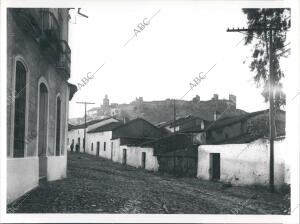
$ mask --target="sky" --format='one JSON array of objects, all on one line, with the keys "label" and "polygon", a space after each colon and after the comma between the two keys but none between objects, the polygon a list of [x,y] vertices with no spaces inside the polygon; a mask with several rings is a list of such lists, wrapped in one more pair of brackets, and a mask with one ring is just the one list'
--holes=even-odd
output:
[{"label": "sky", "polygon": [[[197,1],[172,1],[172,5],[167,2],[132,1],[120,2],[104,2],[82,5],[81,13],[86,14],[88,18],[77,15],[77,10],[71,10],[71,19],[69,25],[69,44],[72,50],[71,79],[68,81],[76,85],[84,85],[75,95],[70,103],[69,112],[69,118],[84,116],[84,106],[75,102],[80,101],[94,102],[96,105],[89,105],[88,109],[101,104],[106,93],[112,103],[130,103],[137,97],[143,97],[144,101],[161,100],[170,98],[190,100],[198,94],[201,100],[210,100],[214,94],[219,94],[220,99],[228,99],[229,93],[237,96],[237,108],[250,112],[269,108],[261,94],[262,89],[257,87],[253,80],[254,73],[249,70],[253,45],[244,46],[244,35],[236,32],[230,33],[226,32],[227,27],[247,27],[247,20],[241,9],[240,5],[233,3],[229,5],[218,4],[214,1],[210,2]],[[187,94],[185,94],[190,88],[190,84],[202,71],[207,77]],[[85,85],[81,80],[93,74],[93,78]],[[283,69],[287,74],[288,61],[283,62]],[[137,25],[144,22],[148,24],[141,29]]]}]

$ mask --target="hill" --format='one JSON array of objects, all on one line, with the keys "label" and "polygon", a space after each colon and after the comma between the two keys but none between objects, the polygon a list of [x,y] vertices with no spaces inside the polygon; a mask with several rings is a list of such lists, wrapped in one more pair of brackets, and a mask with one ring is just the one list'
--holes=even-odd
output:
[{"label": "hill", "polygon": [[[92,111],[96,113],[92,116],[88,116],[87,120],[102,118],[106,114],[110,114],[112,107],[117,108],[119,112],[114,116],[119,119],[123,120],[125,118],[130,120],[139,117],[143,118],[154,124],[166,121],[173,120],[174,112],[174,101],[170,99],[159,101],[143,101],[143,97],[139,97],[134,101],[128,104],[110,104],[109,112],[103,112],[103,107],[93,108],[87,112],[90,115]],[[190,115],[197,116],[209,121],[212,121],[214,118],[214,114],[216,111],[224,117],[230,117],[248,113],[244,111],[236,108],[236,97],[230,94],[229,99],[218,99],[218,95],[215,94],[211,100],[204,101],[200,101],[200,97],[196,96],[192,101],[178,100],[175,101],[176,109],[176,117],[182,117]],[[82,118],[74,118],[69,120],[72,124],[82,123],[84,119]]]}]

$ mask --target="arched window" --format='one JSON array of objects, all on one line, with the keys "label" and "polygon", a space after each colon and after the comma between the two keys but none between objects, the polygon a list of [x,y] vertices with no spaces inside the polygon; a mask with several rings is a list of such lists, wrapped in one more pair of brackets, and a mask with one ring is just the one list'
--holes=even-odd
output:
[{"label": "arched window", "polygon": [[56,156],[59,156],[60,154],[60,146],[61,138],[60,140],[61,134],[61,101],[60,97],[57,97],[56,104]]},{"label": "arched window", "polygon": [[26,117],[25,119],[26,113],[26,70],[24,66],[21,62],[17,61],[16,66],[15,84],[14,103],[14,130],[13,153],[13,157],[24,157],[25,145],[25,123]]}]

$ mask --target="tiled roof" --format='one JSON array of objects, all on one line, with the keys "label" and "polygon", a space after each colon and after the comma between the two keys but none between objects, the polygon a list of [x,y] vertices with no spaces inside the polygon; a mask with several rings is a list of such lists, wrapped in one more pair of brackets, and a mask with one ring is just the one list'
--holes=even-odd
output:
[{"label": "tiled roof", "polygon": [[239,122],[243,120],[246,120],[257,115],[262,114],[268,112],[268,110],[261,110],[263,111],[258,111],[246,114],[244,114],[237,116],[225,118],[219,119],[215,121],[213,121],[209,124],[208,125],[206,130],[209,130],[222,127],[233,124]]},{"label": "tiled roof", "polygon": [[176,137],[185,136],[191,136],[191,135],[180,133],[169,133],[169,134],[153,140],[148,141],[143,143],[142,146],[151,146],[156,143],[162,141],[172,138]]},{"label": "tiled roof", "polygon": [[103,121],[104,121],[111,118],[112,117],[108,117],[108,118],[99,119],[93,120],[86,122],[86,126],[83,122],[83,124],[76,125],[72,125],[71,129],[68,130],[79,129],[84,129],[84,128],[97,123]]},{"label": "tiled roof", "polygon": [[188,128],[181,130],[179,131],[181,132],[186,133],[201,132],[202,132],[206,129],[201,128],[201,125],[197,125],[199,126],[196,126]]},{"label": "tiled roof", "polygon": [[157,125],[157,127],[165,127],[170,125],[170,127],[178,126],[190,121],[197,119],[199,119],[206,120],[204,119],[203,118],[191,115],[187,115],[189,116],[179,118],[179,119],[167,121],[168,122],[162,122]]},{"label": "tiled roof", "polygon": [[90,133],[95,133],[100,132],[111,131],[119,127],[124,125],[123,122],[112,122],[107,124],[106,124],[102,126],[96,128],[89,131],[87,132]]}]

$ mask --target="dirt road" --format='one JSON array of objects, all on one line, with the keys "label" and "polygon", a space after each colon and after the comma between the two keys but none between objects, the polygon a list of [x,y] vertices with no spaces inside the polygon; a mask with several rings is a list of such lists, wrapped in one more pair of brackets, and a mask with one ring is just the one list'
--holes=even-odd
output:
[{"label": "dirt road", "polygon": [[220,214],[285,214],[289,212],[289,195],[285,195],[276,193],[271,194],[265,188],[243,187],[230,187],[218,182],[205,181],[194,178],[176,178],[169,175],[151,172],[126,166],[93,156],[74,153],[68,155],[68,167],[67,178],[63,180],[42,183],[39,187],[30,192],[8,207],[9,212],[24,213],[153,213]]}]

